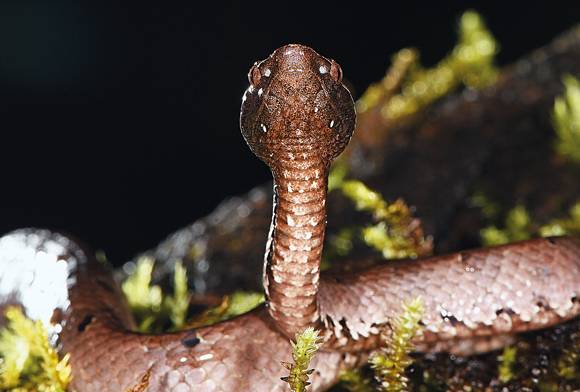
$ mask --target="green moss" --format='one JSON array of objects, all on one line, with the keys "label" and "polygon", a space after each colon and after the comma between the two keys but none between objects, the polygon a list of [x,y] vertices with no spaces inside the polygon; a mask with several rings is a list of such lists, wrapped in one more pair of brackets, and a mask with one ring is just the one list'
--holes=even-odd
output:
[{"label": "green moss", "polygon": [[576,235],[580,235],[580,202],[578,202],[570,208],[568,217],[561,219],[555,219],[551,221],[547,224],[541,227],[539,231],[542,236],[550,236],[570,234]]},{"label": "green moss", "polygon": [[574,336],[569,346],[564,349],[558,361],[557,369],[556,371],[558,376],[567,380],[573,380],[580,383],[580,332],[577,332]]},{"label": "green moss", "polygon": [[505,221],[505,227],[501,229],[495,226],[490,226],[483,229],[480,232],[483,244],[486,246],[498,245],[531,238],[534,231],[529,214],[523,205],[518,205],[508,212]]},{"label": "green moss", "polygon": [[241,314],[243,314],[255,308],[259,305],[264,302],[265,298],[263,293],[237,291],[224,297],[220,305],[207,310],[200,315],[196,317],[193,321],[188,323],[188,327],[195,327],[195,328],[214,324],[221,321],[227,320]]},{"label": "green moss", "polygon": [[517,355],[517,347],[509,346],[504,348],[502,355],[497,359],[499,360],[498,367],[498,377],[501,382],[506,383],[510,381],[514,376],[514,366],[516,361]]},{"label": "green moss", "polygon": [[508,211],[505,221],[505,225],[502,229],[495,226],[488,226],[480,231],[483,244],[486,246],[498,245],[527,239],[538,236],[546,237],[550,236],[571,235],[580,235],[580,202],[577,202],[570,208],[568,217],[554,219],[543,225],[539,225],[533,222],[525,206],[519,205]]},{"label": "green moss", "polygon": [[565,88],[564,94],[556,99],[554,105],[552,113],[552,120],[557,136],[555,144],[555,148],[560,155],[573,162],[580,163],[580,81],[571,75],[565,75],[563,81]]},{"label": "green moss", "polygon": [[69,358],[67,354],[61,360],[54,348],[50,345],[47,330],[39,320],[35,322],[25,317],[19,308],[12,307],[7,309],[5,315],[8,325],[0,331],[0,390],[18,392],[65,392],[71,378],[71,369],[68,362]]},{"label": "green moss", "polygon": [[175,329],[180,329],[184,327],[190,300],[190,294],[188,289],[186,269],[185,269],[180,261],[175,264],[174,277],[174,290],[173,295],[165,298],[165,306],[168,310],[171,321]]},{"label": "green moss", "polygon": [[154,260],[149,257],[141,257],[137,262],[136,267],[132,274],[123,282],[121,286],[137,322],[138,330],[142,332],[148,332],[153,330],[153,325],[161,312],[162,298],[162,291],[160,287],[156,285],[151,285],[152,275],[154,264]]},{"label": "green moss", "polygon": [[403,304],[403,311],[392,323],[392,330],[389,336],[386,337],[386,347],[372,355],[369,360],[370,363],[375,372],[375,376],[380,385],[381,390],[387,392],[400,392],[409,390],[409,381],[405,373],[406,368],[413,362],[410,353],[413,348],[412,340],[420,331],[419,322],[424,312],[423,302],[419,297],[407,303]]},{"label": "green moss", "polygon": [[479,208],[484,218],[491,220],[495,219],[499,214],[501,209],[499,205],[495,202],[490,199],[487,194],[480,190],[476,190],[472,195],[469,200],[471,206]]},{"label": "green moss", "polygon": [[348,166],[343,160],[339,160],[333,165],[330,171],[328,179],[328,192],[330,192],[341,187],[345,180],[348,173]]},{"label": "green moss", "polygon": [[354,370],[349,370],[341,372],[340,377],[340,386],[350,392],[373,392],[376,390],[373,386],[371,382],[370,378],[362,374],[360,370],[356,369]]},{"label": "green moss", "polygon": [[176,330],[184,327],[189,306],[190,294],[188,290],[186,270],[180,262],[175,264],[174,277],[174,289],[172,295],[164,295],[160,287],[151,284],[154,261],[151,257],[141,257],[137,262],[135,270],[122,284],[122,290],[126,297],[137,322],[139,332],[160,332],[168,330]]},{"label": "green moss", "polygon": [[310,362],[316,353],[320,346],[321,340],[319,336],[319,331],[312,328],[306,328],[303,332],[296,335],[295,340],[292,344],[292,356],[294,363],[282,362],[283,366],[290,371],[289,376],[280,378],[288,383],[292,392],[305,392],[307,387],[310,383],[308,380],[314,369],[309,369]]},{"label": "green moss", "polygon": [[330,245],[330,254],[343,256],[353,248],[353,238],[360,237],[364,243],[382,253],[385,258],[397,258],[414,257],[431,253],[431,241],[424,237],[418,220],[413,217],[411,210],[401,199],[389,204],[381,194],[372,190],[360,181],[352,180],[342,180],[335,182],[334,189],[339,190],[354,203],[357,210],[372,214],[372,219],[377,223],[362,227],[346,228],[337,235],[331,238]]},{"label": "green moss", "polygon": [[494,58],[498,51],[498,45],[479,14],[473,11],[467,11],[460,17],[458,32],[459,37],[458,42],[449,55],[432,68],[425,69],[418,64],[418,55],[415,49],[404,49],[395,56],[393,62],[401,61],[401,58],[412,64],[405,81],[402,86],[401,91],[397,94],[391,94],[390,72],[382,82],[370,86],[357,103],[357,112],[362,113],[381,104],[381,113],[385,119],[393,121],[416,113],[431,104],[436,100],[448,94],[462,84],[474,88],[483,88],[494,83],[497,78],[498,71],[494,65]]}]

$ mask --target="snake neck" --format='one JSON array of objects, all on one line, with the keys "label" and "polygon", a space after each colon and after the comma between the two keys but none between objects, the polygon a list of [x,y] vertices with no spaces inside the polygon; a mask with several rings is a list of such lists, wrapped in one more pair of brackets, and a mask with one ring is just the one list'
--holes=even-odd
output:
[{"label": "snake neck", "polygon": [[319,319],[317,296],[319,285],[320,266],[326,223],[326,205],[328,164],[323,163],[315,150],[296,154],[288,153],[286,158],[279,161],[277,168],[273,169],[274,185],[274,204],[272,221],[265,259],[264,284],[269,312],[283,333],[290,337],[310,326],[317,326]]}]

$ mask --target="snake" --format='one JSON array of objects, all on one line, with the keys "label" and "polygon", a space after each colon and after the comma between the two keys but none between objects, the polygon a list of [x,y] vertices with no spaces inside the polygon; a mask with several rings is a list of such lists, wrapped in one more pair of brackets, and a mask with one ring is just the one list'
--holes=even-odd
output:
[{"label": "snake", "polygon": [[82,392],[155,391],[288,391],[289,385],[280,379],[288,373],[279,362],[291,361],[293,336],[311,326],[321,331],[322,345],[311,362],[310,391],[324,391],[336,383],[341,372],[364,364],[370,354],[385,344],[381,336],[393,329],[393,321],[403,310],[404,302],[420,297],[424,308],[419,324],[422,331],[413,342],[417,351],[446,351],[463,355],[491,350],[506,344],[516,333],[544,328],[575,318],[580,314],[580,239],[572,237],[543,238],[425,258],[384,262],[354,271],[320,272],[326,221],[326,201],[330,165],[346,146],[353,134],[356,118],[353,98],[343,83],[339,64],[300,44],[289,44],[275,50],[266,60],[254,63],[248,74],[249,85],[242,98],[240,125],[244,139],[253,153],[270,167],[274,181],[274,195],[272,221],[265,250],[263,280],[266,303],[242,315],[209,326],[162,334],[138,333],[126,301],[109,268],[82,241],[58,232],[33,228],[16,230],[0,238],[0,305],[19,304],[30,318],[42,320],[53,329],[54,343],[61,353],[69,353],[72,372],[70,390]]}]

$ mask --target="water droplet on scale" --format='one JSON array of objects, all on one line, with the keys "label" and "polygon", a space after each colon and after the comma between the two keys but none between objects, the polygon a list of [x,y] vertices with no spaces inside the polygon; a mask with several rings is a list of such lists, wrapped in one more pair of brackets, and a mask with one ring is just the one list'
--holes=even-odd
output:
[{"label": "water droplet on scale", "polygon": [[330,125],[329,123],[330,128],[333,128],[335,122],[333,121],[335,120],[331,120]]},{"label": "water droplet on scale", "polygon": [[266,133],[267,131],[267,130],[266,126],[262,123],[261,122],[260,126],[263,132]]},{"label": "water droplet on scale", "polygon": [[324,74],[328,72],[328,69],[323,65],[322,64],[319,68],[319,72],[322,74]]}]

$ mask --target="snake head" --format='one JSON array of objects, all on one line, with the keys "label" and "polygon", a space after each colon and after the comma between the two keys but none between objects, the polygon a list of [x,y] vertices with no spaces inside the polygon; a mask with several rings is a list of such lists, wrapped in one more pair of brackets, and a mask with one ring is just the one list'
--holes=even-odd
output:
[{"label": "snake head", "polygon": [[342,83],[342,71],[339,65],[333,60],[325,58],[310,48],[302,45],[290,44],[277,49],[266,59],[253,65],[248,74],[250,85],[243,95],[240,118],[241,131],[250,148],[257,156],[271,167],[279,165],[280,159],[295,159],[296,154],[312,152],[328,164],[344,150],[354,130],[355,120],[354,102],[349,92]]}]

